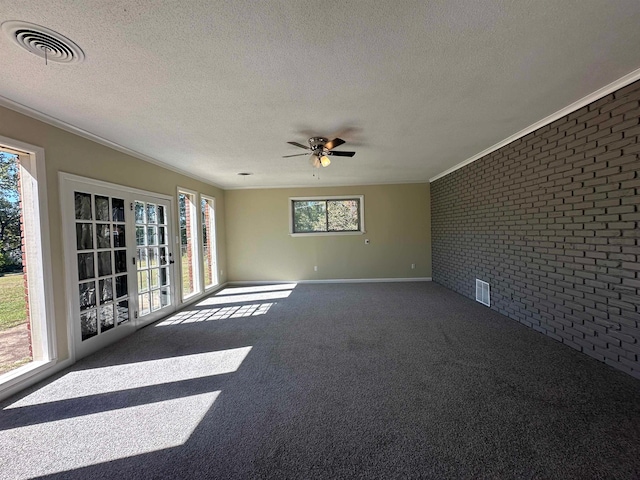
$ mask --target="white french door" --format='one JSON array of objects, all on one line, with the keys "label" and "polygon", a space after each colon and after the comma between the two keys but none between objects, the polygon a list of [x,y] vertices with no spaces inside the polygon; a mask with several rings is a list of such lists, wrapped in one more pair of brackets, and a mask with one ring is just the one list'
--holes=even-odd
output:
[{"label": "white french door", "polygon": [[156,197],[144,195],[135,195],[133,206],[134,210],[136,261],[135,265],[136,275],[137,313],[140,326],[150,323],[162,317],[175,309],[173,300],[174,288],[173,267],[174,263],[170,227],[170,214],[172,210],[169,202]]},{"label": "white french door", "polygon": [[72,326],[73,349],[77,360],[119,339],[175,310],[171,221],[172,201],[170,197],[155,195],[67,174],[60,174],[67,274],[68,308],[73,319]]}]

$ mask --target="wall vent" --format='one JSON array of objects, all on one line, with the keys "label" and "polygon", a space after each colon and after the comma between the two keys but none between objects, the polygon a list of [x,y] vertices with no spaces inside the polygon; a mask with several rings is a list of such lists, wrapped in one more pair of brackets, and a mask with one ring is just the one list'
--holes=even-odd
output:
[{"label": "wall vent", "polygon": [[490,307],[490,290],[489,283],[478,279],[476,279],[476,301],[477,301],[485,305]]}]

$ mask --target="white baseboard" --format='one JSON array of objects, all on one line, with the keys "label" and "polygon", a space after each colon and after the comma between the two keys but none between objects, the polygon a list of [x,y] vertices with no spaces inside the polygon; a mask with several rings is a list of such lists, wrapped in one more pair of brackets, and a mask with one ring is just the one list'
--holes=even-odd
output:
[{"label": "white baseboard", "polygon": [[406,282],[425,282],[432,281],[432,277],[414,277],[410,278],[371,278],[349,279],[322,279],[300,280],[262,281],[229,281],[227,285],[231,286],[260,285],[291,284],[310,284],[333,283],[383,283]]}]

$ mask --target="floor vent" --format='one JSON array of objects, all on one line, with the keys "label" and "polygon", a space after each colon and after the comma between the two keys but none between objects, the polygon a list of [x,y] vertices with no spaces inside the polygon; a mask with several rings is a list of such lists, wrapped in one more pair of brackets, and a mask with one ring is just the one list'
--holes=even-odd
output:
[{"label": "floor vent", "polygon": [[476,301],[477,301],[487,306],[490,306],[490,288],[488,283],[482,280],[476,279]]}]

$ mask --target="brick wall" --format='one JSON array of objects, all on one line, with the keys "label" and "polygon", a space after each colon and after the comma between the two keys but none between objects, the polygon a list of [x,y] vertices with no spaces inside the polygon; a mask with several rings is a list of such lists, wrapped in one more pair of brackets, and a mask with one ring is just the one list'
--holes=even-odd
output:
[{"label": "brick wall", "polygon": [[431,183],[433,262],[433,280],[470,298],[475,298],[475,278],[488,281],[491,287],[491,308],[584,353],[640,378],[640,134],[640,82],[636,82],[588,105],[450,174]]}]

